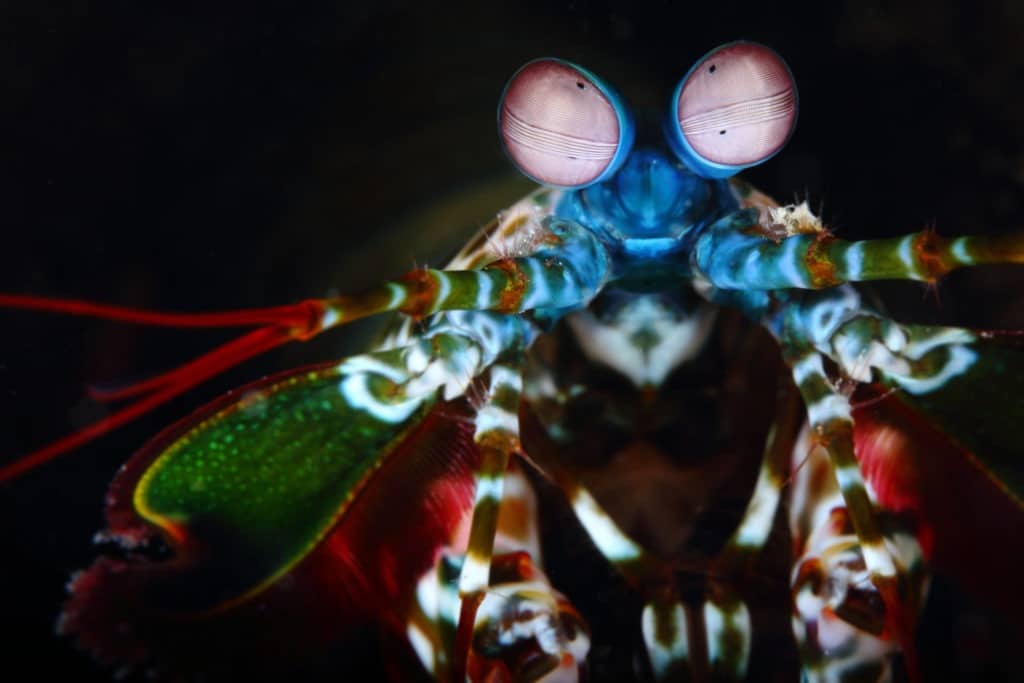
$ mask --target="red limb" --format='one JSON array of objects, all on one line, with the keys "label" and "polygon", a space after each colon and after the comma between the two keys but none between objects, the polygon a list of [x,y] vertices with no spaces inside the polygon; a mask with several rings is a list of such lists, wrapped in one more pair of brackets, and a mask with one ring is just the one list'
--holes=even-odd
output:
[{"label": "red limb", "polygon": [[20,295],[0,294],[0,308],[23,309],[97,318],[143,325],[183,328],[194,327],[225,327],[267,325],[298,328],[307,328],[318,322],[325,308],[322,302],[315,300],[308,300],[293,305],[212,313],[170,313],[110,305],[77,300]]},{"label": "red limb", "polygon": [[322,322],[328,307],[322,301],[308,300],[293,305],[216,313],[179,314],[150,311],[71,300],[0,294],[0,307],[36,310],[100,318],[146,325],[174,327],[223,327],[260,325],[261,327],[219,347],[171,371],[123,388],[90,392],[100,400],[111,401],[142,396],[135,402],[102,419],[0,468],[0,482],[8,481],[93,440],[151,411],[164,403],[224,371],[251,358],[290,341],[308,339],[323,330]]}]

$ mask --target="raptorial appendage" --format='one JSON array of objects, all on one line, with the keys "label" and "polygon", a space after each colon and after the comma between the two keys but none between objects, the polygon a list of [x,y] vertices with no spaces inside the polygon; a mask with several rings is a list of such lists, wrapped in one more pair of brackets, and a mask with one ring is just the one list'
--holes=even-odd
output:
[{"label": "raptorial appendage", "polygon": [[[794,493],[793,509],[803,516],[793,523],[799,561],[794,576],[798,613],[797,633],[804,645],[805,667],[823,680],[844,679],[838,672],[864,666],[882,681],[889,674],[891,654],[901,650],[903,665],[912,680],[921,680],[914,642],[917,615],[923,600],[924,555],[915,538],[916,526],[893,527],[893,517],[881,508],[862,471],[865,457],[887,460],[885,467],[906,469],[909,453],[889,452],[879,456],[877,443],[870,454],[855,451],[855,442],[863,430],[854,418],[853,389],[858,383],[891,388],[909,400],[930,403],[937,414],[946,408],[959,383],[985,369],[995,351],[982,350],[983,336],[965,329],[900,324],[865,307],[856,291],[846,285],[819,293],[783,294],[788,306],[766,325],[778,335],[795,382],[807,408],[809,425],[810,470]],[[997,437],[986,448],[997,455],[1006,448]],[[919,496],[921,491],[904,490],[903,498]],[[854,590],[846,590],[852,576],[859,582]]]},{"label": "raptorial appendage", "polygon": [[[886,603],[873,582],[872,572],[867,563],[866,548],[854,528],[828,453],[823,448],[816,446],[809,430],[805,430],[793,453],[792,465],[793,473],[789,521],[793,544],[794,563],[791,576],[793,595],[793,629],[799,645],[805,676],[811,682],[891,682],[901,650],[900,634],[893,630]],[[927,593],[928,579],[922,549],[915,538],[912,520],[887,514],[880,525],[883,543],[900,576],[900,595],[914,613],[922,606]],[[875,496],[869,493],[869,498],[875,505]]]},{"label": "raptorial appendage", "polygon": [[[520,467],[514,463],[503,475],[503,486],[493,539],[492,556],[488,556],[488,580],[474,615],[466,651],[459,653],[458,642],[463,600],[460,596],[460,585],[473,544],[470,530],[475,512],[466,516],[457,528],[450,545],[439,552],[436,562],[417,582],[416,601],[408,619],[407,636],[423,667],[438,680],[454,680],[460,670],[472,680],[577,681],[590,647],[586,623],[564,596],[553,588],[541,569],[540,531],[535,496]],[[457,656],[465,656],[465,663],[456,663]]]}]

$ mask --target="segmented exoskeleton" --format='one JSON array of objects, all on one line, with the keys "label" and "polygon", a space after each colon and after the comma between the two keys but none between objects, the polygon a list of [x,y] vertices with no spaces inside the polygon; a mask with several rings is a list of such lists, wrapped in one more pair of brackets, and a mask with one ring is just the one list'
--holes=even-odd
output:
[{"label": "segmented exoskeleton", "polygon": [[[397,675],[416,661],[437,679],[574,680],[588,661],[587,619],[543,572],[539,539],[542,525],[528,476],[562,492],[583,532],[643,603],[637,621],[645,656],[632,674],[662,680],[747,677],[758,624],[772,621],[753,568],[771,539],[783,490],[790,485],[792,622],[805,676],[812,680],[886,680],[898,666],[918,678],[913,628],[926,591],[928,544],[917,516],[924,493],[892,481],[929,436],[892,418],[902,405],[957,426],[957,396],[1003,369],[1017,351],[1011,339],[959,329],[901,324],[870,308],[850,283],[882,279],[934,280],[956,267],[1024,260],[1024,236],[942,238],[930,230],[892,239],[846,242],[831,235],[805,205],[781,206],[730,176],[779,152],[796,125],[796,87],[782,58],[763,46],[739,41],[719,48],[700,59],[675,90],[664,128],[668,148],[634,148],[633,119],[618,94],[587,70],[553,58],[530,62],[513,76],[502,97],[498,121],[505,149],[518,169],[547,186],[506,210],[443,270],[421,269],[360,294],[253,312],[177,317],[7,295],[0,304],[71,311],[159,324],[259,324],[259,329],[173,373],[113,393],[140,401],[108,420],[0,471],[6,479],[263,350],[373,314],[397,310],[407,316],[374,352],[260,382],[207,407],[158,437],[124,466],[109,495],[110,535],[131,546],[163,538],[174,560],[102,559],[74,579],[61,627],[103,659],[173,673],[194,667],[218,629],[242,629],[257,643],[275,643],[285,659],[336,640],[354,624],[373,622],[408,642],[414,654],[389,664]],[[972,453],[1017,508],[1020,491],[1007,465],[1017,443],[1010,431],[976,434],[966,425],[950,448]],[[715,512],[715,500],[743,488],[742,514]],[[700,540],[704,525],[725,525],[716,538]],[[731,479],[746,464],[751,480]]]}]

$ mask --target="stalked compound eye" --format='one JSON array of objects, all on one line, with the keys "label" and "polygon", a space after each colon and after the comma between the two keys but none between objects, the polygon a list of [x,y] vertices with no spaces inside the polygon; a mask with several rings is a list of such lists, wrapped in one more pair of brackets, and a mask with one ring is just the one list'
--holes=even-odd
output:
[{"label": "stalked compound eye", "polygon": [[747,167],[766,161],[782,148],[794,130],[797,116],[797,93],[794,78],[782,58],[770,48],[752,42],[734,42],[717,48],[698,61],[676,88],[666,123],[666,134],[675,153],[697,174],[709,178],[728,177]]},{"label": "stalked compound eye", "polygon": [[633,121],[620,97],[609,87],[588,71],[562,60],[547,58],[526,63],[510,80],[501,98],[498,115],[499,132],[506,152],[521,172],[542,184],[568,188],[581,188],[610,177],[626,158],[634,137]]}]

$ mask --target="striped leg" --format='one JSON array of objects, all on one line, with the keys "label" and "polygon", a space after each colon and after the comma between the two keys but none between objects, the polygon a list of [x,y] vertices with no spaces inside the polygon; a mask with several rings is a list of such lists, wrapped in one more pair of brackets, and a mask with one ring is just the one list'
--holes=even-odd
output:
[{"label": "striped leg", "polygon": [[474,438],[481,452],[481,463],[476,476],[474,505],[467,549],[458,582],[461,607],[455,644],[454,678],[461,681],[465,676],[464,666],[469,655],[477,610],[489,585],[492,554],[501,501],[504,478],[512,454],[520,450],[518,410],[522,388],[521,373],[506,365],[496,364],[491,367],[486,401],[477,414]]},{"label": "striped leg", "polygon": [[[564,683],[574,682],[590,648],[587,627],[572,605],[554,589],[540,568],[540,535],[535,494],[520,467],[514,461],[506,471],[488,587],[476,615],[467,674],[470,680],[509,680],[523,681],[544,680],[551,674]],[[458,581],[465,555],[460,546],[466,542],[464,536],[471,521],[471,510],[463,527],[453,535],[451,548],[442,553],[437,563],[420,578],[417,585],[417,599],[408,620],[407,636],[422,664],[435,680],[452,679],[451,660],[460,612]]]},{"label": "striped leg", "polygon": [[849,285],[822,292],[801,293],[794,298],[780,293],[788,302],[784,315],[767,318],[767,326],[783,344],[812,349],[835,362],[843,378],[866,383],[878,380],[915,395],[926,394],[940,389],[950,380],[969,371],[979,359],[979,353],[973,347],[983,335],[963,328],[900,324],[865,307],[858,293]]},{"label": "striped leg", "polygon": [[691,652],[692,642],[690,627],[695,619],[691,609],[672,595],[655,599],[644,606],[642,614],[642,632],[652,672],[656,681],[690,681],[695,679]]},{"label": "striped leg", "polygon": [[[647,600],[642,612],[641,626],[652,674],[657,681],[680,681],[699,680],[709,667],[718,680],[741,679],[745,670],[751,642],[749,614],[746,607],[723,582],[716,582],[701,611],[696,613],[680,600],[676,592],[674,571],[651,557],[634,541],[627,536],[587,490],[562,473],[555,481],[570,500],[574,513],[598,550]],[[707,658],[701,655],[699,631],[704,628]]]},{"label": "striped leg", "polygon": [[622,530],[586,489],[564,472],[555,472],[555,482],[566,495],[579,522],[597,549],[622,576],[645,596],[646,600],[642,613],[641,627],[651,671],[656,681],[687,681],[696,679],[703,665],[698,651],[694,647],[693,628],[700,628],[699,616],[680,600],[677,594],[673,571],[648,554]]},{"label": "striped leg", "polygon": [[553,589],[541,571],[533,564],[531,555],[523,552],[496,555],[492,564],[492,585],[480,605],[475,625],[469,676],[471,680],[508,680],[521,681],[556,680],[565,683],[579,680],[579,670],[589,651],[589,638],[584,621],[565,597]]},{"label": "striped leg", "polygon": [[676,595],[673,569],[651,557],[621,529],[586,489],[564,472],[554,471],[555,482],[564,492],[576,516],[596,547],[617,570],[648,599],[642,611],[642,630],[651,670],[656,680],[693,680],[709,674],[720,680],[739,680],[745,675],[752,639],[749,610],[733,589],[733,582],[744,574],[767,540],[772,527],[793,441],[801,417],[800,404],[793,388],[787,385],[777,401],[778,408],[775,424],[766,444],[762,468],[753,497],[738,528],[710,568],[710,589],[705,603],[696,612]]},{"label": "striped leg", "polygon": [[[826,451],[822,448],[812,446],[810,432],[806,428],[792,454],[793,481],[789,519],[795,559],[792,572],[793,606],[793,628],[800,650],[805,679],[812,683],[855,681],[887,682],[892,680],[894,656],[899,653],[899,644],[885,632],[885,611],[872,588],[861,547],[852,526]],[[910,597],[923,598],[927,583],[921,548],[910,528],[894,520],[884,528],[887,545],[901,571],[910,576]]]},{"label": "striped leg", "polygon": [[242,362],[291,341],[306,341],[333,327],[381,313],[397,311],[418,319],[443,311],[490,311],[509,314],[531,310],[554,311],[585,306],[600,290],[610,275],[609,256],[594,234],[575,223],[550,216],[545,219],[528,255],[502,258],[475,270],[416,269],[398,280],[386,282],[355,295],[305,301],[289,306],[222,313],[170,314],[94,304],[80,301],[0,294],[0,308],[22,308],[172,327],[208,327],[257,326],[254,330],[170,372],[115,391],[100,392],[103,401],[133,401],[102,420],[0,468],[0,481],[9,480],[84,444],[152,410],[185,391]]},{"label": "striped leg", "polygon": [[693,623],[693,616],[677,597],[670,573],[660,571],[657,562],[623,531],[585,488],[564,472],[554,472],[556,483],[569,501],[576,517],[596,548],[623,577],[642,592],[655,596],[643,607],[641,627],[651,669],[656,681],[691,680],[693,676],[692,648],[689,623]]},{"label": "striped leg", "polygon": [[423,269],[415,270],[396,280],[383,283],[362,293],[306,303],[317,306],[320,323],[317,331],[380,313],[396,311],[418,318],[442,311],[465,310],[516,313],[537,309],[555,310],[579,307],[595,296],[610,274],[609,258],[604,248],[593,234],[576,223],[549,216],[543,222],[544,231],[537,236],[534,250],[529,255],[499,259],[476,270],[449,270]]},{"label": "striped leg", "polygon": [[[904,279],[933,282],[954,269],[990,263],[1024,263],[1024,234],[964,236],[946,239],[931,229],[894,238],[857,241],[840,240],[828,233],[817,218],[809,215],[799,228],[761,224],[756,210],[743,210],[725,217],[710,227],[700,236],[694,253],[697,267],[715,288],[735,290],[822,289],[845,283],[890,279]],[[780,227],[783,238],[777,239]]]},{"label": "striped leg", "polygon": [[853,442],[853,425],[849,398],[835,389],[826,374],[820,353],[805,346],[784,346],[784,353],[807,409],[814,445],[827,453],[869,577],[880,595],[885,608],[887,629],[895,634],[903,649],[908,672],[912,679],[919,680],[913,636],[914,632],[913,616],[908,607],[909,597],[901,594],[909,582],[894,560],[893,554],[887,546],[855,456]]}]

